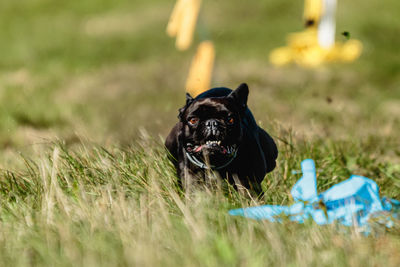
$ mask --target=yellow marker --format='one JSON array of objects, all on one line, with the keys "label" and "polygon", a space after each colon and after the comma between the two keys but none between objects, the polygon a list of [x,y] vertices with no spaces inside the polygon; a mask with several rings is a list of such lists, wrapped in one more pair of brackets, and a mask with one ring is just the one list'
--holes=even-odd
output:
[{"label": "yellow marker", "polygon": [[[176,37],[176,48],[179,50],[185,50],[189,48],[192,43],[198,17],[202,0],[177,0],[167,26],[167,34],[172,37]],[[213,43],[210,41],[204,41],[199,44],[195,55],[191,63],[191,65],[186,83],[186,89],[192,96],[196,96],[206,90],[210,88],[211,79],[215,56],[215,51]]]},{"label": "yellow marker", "polygon": [[200,9],[201,4],[201,0],[178,0],[175,5],[168,23],[167,28],[167,34],[172,37],[176,37],[176,48],[179,50],[185,50],[189,48],[192,42]]},{"label": "yellow marker", "polygon": [[199,44],[196,53],[192,61],[188,76],[186,83],[186,91],[194,97],[210,88],[213,67],[215,56],[215,50],[212,41],[204,41]]},{"label": "yellow marker", "polygon": [[187,0],[177,0],[172,12],[168,23],[166,33],[171,37],[176,37],[177,34],[179,30],[180,26],[182,22],[182,18],[184,13],[185,8],[185,1]]},{"label": "yellow marker", "polygon": [[185,50],[189,48],[192,42],[194,33],[201,4],[201,0],[185,0],[184,12],[177,35],[176,42],[176,46],[178,50]]}]

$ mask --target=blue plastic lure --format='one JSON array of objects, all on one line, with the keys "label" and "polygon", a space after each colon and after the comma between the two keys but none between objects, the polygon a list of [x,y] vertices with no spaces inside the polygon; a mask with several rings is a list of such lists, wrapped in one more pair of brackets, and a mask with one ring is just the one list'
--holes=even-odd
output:
[{"label": "blue plastic lure", "polygon": [[400,201],[387,198],[380,198],[378,185],[372,180],[361,176],[353,175],[348,179],[319,194],[317,192],[316,173],[314,161],[311,159],[307,159],[301,162],[301,167],[303,175],[293,187],[291,193],[296,203],[290,206],[268,205],[230,210],[229,215],[243,216],[254,219],[261,220],[265,219],[273,222],[280,221],[285,217],[297,222],[301,223],[312,218],[317,224],[322,225],[338,222],[347,226],[356,226],[365,228],[368,232],[369,221],[374,218],[388,227],[392,227],[393,223],[392,217],[398,219],[398,215],[400,210]]}]

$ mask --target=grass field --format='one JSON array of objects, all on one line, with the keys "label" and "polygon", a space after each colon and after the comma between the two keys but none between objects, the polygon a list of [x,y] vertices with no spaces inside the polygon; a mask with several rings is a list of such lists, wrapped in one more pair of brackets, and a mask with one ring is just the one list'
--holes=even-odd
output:
[{"label": "grass field", "polygon": [[332,226],[320,227],[311,222],[302,225],[286,222],[280,224],[230,217],[226,212],[232,208],[261,204],[291,204],[289,190],[300,176],[292,173],[306,157],[315,159],[318,171],[318,190],[322,191],[354,174],[364,175],[375,180],[380,187],[381,195],[400,199],[400,16],[400,2],[396,0],[370,1],[339,1],[337,20],[337,40],[345,40],[339,33],[346,31],[364,44],[364,50],[360,60],[350,64],[335,64],[315,69],[305,69],[294,66],[275,68],[268,61],[268,54],[273,48],[284,45],[286,33],[302,30],[302,1],[247,1],[233,0],[205,1],[199,23],[208,28],[216,47],[216,63],[212,86],[234,87],[246,81],[250,88],[249,105],[258,121],[276,140],[280,151],[277,168],[264,180],[265,197],[261,201],[241,196],[234,191],[204,190],[188,198],[177,188],[174,171],[163,150],[163,139],[176,121],[177,110],[184,104],[184,83],[195,47],[186,52],[176,52],[173,41],[165,35],[165,26],[174,1],[102,0],[67,1],[41,0],[6,0],[0,2],[0,191],[0,265],[5,266],[333,266],[400,266],[400,223],[388,230],[376,225],[368,237],[358,233],[357,229]]}]

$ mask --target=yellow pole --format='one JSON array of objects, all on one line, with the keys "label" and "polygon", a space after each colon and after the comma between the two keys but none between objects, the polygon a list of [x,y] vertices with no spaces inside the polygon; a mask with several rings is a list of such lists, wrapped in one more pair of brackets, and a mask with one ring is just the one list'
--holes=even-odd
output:
[{"label": "yellow pole", "polygon": [[199,44],[196,53],[192,61],[188,76],[186,83],[186,91],[194,97],[201,93],[210,88],[212,73],[213,66],[215,57],[215,51],[214,46],[212,41],[204,41]]},{"label": "yellow pole", "polygon": [[[176,37],[176,48],[179,50],[185,50],[189,48],[193,40],[193,36],[194,34],[202,0],[177,0],[169,20],[167,27],[167,34],[172,37]],[[206,40],[208,41],[203,41],[199,44],[195,55],[192,60],[188,75],[186,82],[186,91],[195,96],[210,88],[212,73],[215,57],[215,49],[212,41]]]},{"label": "yellow pole", "polygon": [[177,0],[177,1],[174,7],[167,26],[167,34],[172,37],[176,37],[176,48],[181,51],[189,48],[192,43],[201,4],[201,0]]},{"label": "yellow pole", "polygon": [[177,0],[172,12],[168,23],[166,33],[171,37],[176,37],[177,34],[179,30],[181,24],[185,9],[185,0]]}]

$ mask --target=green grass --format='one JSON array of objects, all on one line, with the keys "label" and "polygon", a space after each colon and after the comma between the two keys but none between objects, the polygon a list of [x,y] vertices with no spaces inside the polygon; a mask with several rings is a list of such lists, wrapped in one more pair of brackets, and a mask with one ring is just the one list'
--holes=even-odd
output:
[{"label": "green grass", "polygon": [[[12,172],[3,170],[0,187],[1,199],[0,226],[2,230],[0,237],[0,264],[13,266],[20,265],[96,266],[135,265],[208,265],[244,265],[248,266],[271,265],[359,265],[364,263],[371,266],[384,264],[395,266],[398,261],[399,238],[400,224],[387,231],[380,226],[375,226],[372,236],[366,237],[354,229],[337,226],[317,226],[311,222],[301,225],[290,222],[279,224],[249,220],[229,216],[226,211],[231,208],[260,204],[265,201],[269,203],[290,203],[287,193],[297,178],[289,173],[298,167],[301,159],[298,154],[315,158],[318,167],[324,169],[319,174],[319,186],[322,190],[346,177],[356,165],[362,174],[376,164],[369,156],[355,159],[343,154],[342,149],[350,146],[355,154],[368,152],[367,144],[360,147],[350,144],[329,145],[323,149],[295,143],[281,147],[281,155],[290,158],[290,161],[281,160],[278,169],[269,176],[265,188],[266,195],[264,200],[253,200],[230,189],[206,189],[186,197],[176,186],[174,171],[158,141],[144,140],[131,148],[107,150],[101,147],[83,146],[73,152],[60,143],[50,146],[52,150],[37,161],[26,159],[24,170]],[[382,187],[382,193],[397,196],[399,191],[392,192],[396,185],[395,170],[390,171],[388,166],[381,165],[380,169],[387,169],[383,175],[378,169],[376,179]],[[337,175],[332,179],[332,172]],[[295,151],[292,146],[299,147]]]},{"label": "green grass", "polygon": [[400,224],[386,230],[376,224],[370,237],[361,236],[356,229],[333,226],[320,227],[311,222],[301,225],[288,222],[277,224],[232,217],[226,213],[231,208],[261,204],[291,204],[290,189],[300,176],[292,174],[306,157],[315,159],[318,171],[318,190],[322,191],[354,174],[370,177],[379,184],[381,195],[400,199],[400,60],[398,50],[400,43],[399,1],[395,0],[365,2],[360,0],[339,2],[338,12],[337,39],[342,40],[341,32],[348,31],[351,37],[362,41],[364,48],[361,58],[352,64],[335,64],[315,69],[304,69],[294,66],[275,68],[268,63],[268,55],[272,48],[284,45],[287,33],[302,30],[302,3],[289,1],[205,1],[200,20],[215,42],[217,55],[212,85],[232,87],[246,81],[250,87],[249,105],[259,123],[273,135],[279,146],[278,166],[264,181],[265,197],[257,200],[242,196],[227,188],[205,189],[187,197],[176,185],[176,177],[163,149],[162,140],[176,121],[177,110],[184,104],[184,82],[195,46],[185,52],[176,52],[173,41],[165,35],[165,26],[174,1],[104,1],[94,0],[57,2],[49,0],[0,1],[0,190],[0,266],[124,266],[128,265],[287,266],[355,266],[400,266]]}]

